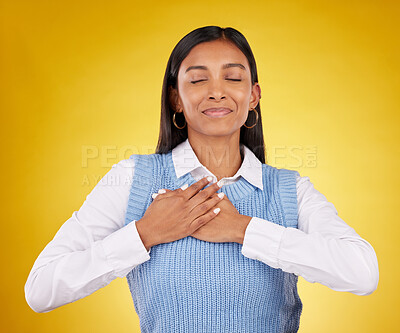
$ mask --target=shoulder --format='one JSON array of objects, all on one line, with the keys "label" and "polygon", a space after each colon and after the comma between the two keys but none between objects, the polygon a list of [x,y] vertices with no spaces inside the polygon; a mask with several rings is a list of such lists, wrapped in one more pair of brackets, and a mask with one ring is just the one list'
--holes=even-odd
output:
[{"label": "shoulder", "polygon": [[115,179],[116,180],[120,180],[124,179],[125,180],[129,178],[132,178],[135,167],[135,161],[132,157],[127,159],[123,159],[116,163],[111,166],[111,168],[104,177],[111,181],[111,180]]},{"label": "shoulder", "polygon": [[310,176],[303,176],[296,170],[284,168],[276,168],[269,166],[275,169],[277,173],[280,183],[286,183],[284,184],[290,183],[295,184],[296,191],[299,198],[303,197],[306,194],[316,191],[313,184],[310,180]]},{"label": "shoulder", "polygon": [[166,160],[167,162],[168,156],[171,155],[171,150],[170,152],[159,154],[161,153],[141,154],[131,154],[129,158],[125,160],[121,160],[121,162],[126,163],[130,165],[147,164],[152,164],[158,162],[164,163]]},{"label": "shoulder", "polygon": [[311,202],[316,202],[318,203],[327,202],[327,198],[320,192],[316,189],[311,181],[309,176],[303,176],[296,170],[284,168],[278,168],[267,164],[263,164],[263,169],[265,173],[273,174],[275,176],[269,178],[269,180],[276,179],[280,190],[284,192],[291,191],[296,191],[299,207],[300,208],[305,204]]},{"label": "shoulder", "polygon": [[300,205],[305,204],[315,203],[319,204],[323,203],[325,204],[329,202],[326,196],[318,190],[315,187],[313,183],[308,176],[300,176],[300,174],[297,178],[296,185],[299,202]]},{"label": "shoulder", "polygon": [[299,174],[297,175],[296,176],[296,186],[298,190],[313,186],[312,182],[311,182],[309,177],[307,176],[302,176]]},{"label": "shoulder", "polygon": [[129,156],[129,158],[121,160],[117,163],[112,166],[115,168],[118,173],[124,173],[133,176],[136,171],[140,170],[140,174],[151,170],[154,168],[166,168],[172,159],[168,158],[171,152],[167,153],[161,154],[158,153],[146,154],[133,154]]},{"label": "shoulder", "polygon": [[273,176],[279,179],[284,179],[297,181],[301,177],[298,171],[296,170],[284,168],[280,168],[272,166],[268,164],[262,163],[262,170],[264,175]]}]

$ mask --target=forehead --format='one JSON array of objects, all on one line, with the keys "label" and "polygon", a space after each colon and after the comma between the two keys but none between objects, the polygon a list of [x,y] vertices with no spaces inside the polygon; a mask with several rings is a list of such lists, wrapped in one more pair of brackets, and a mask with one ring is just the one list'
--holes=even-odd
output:
[{"label": "forehead", "polygon": [[246,56],[242,52],[238,47],[231,42],[222,40],[218,40],[214,41],[201,43],[192,48],[192,49],[186,57],[182,62],[180,69],[183,73],[189,66],[194,65],[205,65],[207,66],[216,65],[219,67],[226,63],[239,63],[243,64],[246,68],[250,68],[249,67]]}]

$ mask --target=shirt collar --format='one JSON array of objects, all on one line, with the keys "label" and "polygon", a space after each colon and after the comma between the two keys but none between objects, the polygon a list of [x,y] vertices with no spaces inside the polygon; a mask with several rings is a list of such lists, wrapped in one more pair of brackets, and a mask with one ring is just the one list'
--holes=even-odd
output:
[{"label": "shirt collar", "polygon": [[[192,176],[197,175],[197,178],[201,178],[208,175],[211,175],[216,178],[207,168],[200,163],[190,144],[188,137],[184,142],[180,143],[176,147],[172,149],[172,158],[177,178],[179,178],[189,172],[191,172]],[[262,171],[262,163],[249,148],[242,144],[240,145],[243,148],[244,158],[241,166],[233,177],[226,177],[223,179],[233,180],[241,176],[253,185],[263,190]]]}]

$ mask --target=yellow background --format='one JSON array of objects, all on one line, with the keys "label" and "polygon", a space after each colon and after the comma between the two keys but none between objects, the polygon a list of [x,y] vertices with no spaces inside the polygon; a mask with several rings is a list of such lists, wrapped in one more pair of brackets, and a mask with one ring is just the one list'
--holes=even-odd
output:
[{"label": "yellow background", "polygon": [[[256,57],[262,91],[261,107],[269,164],[298,170],[302,176],[309,176],[315,187],[335,205],[341,217],[375,248],[379,260],[380,280],[378,288],[371,296],[360,296],[334,291],[318,283],[312,284],[299,277],[299,293],[304,305],[299,332],[395,332],[398,327],[396,316],[399,312],[399,220],[398,216],[399,186],[399,27],[400,6],[397,1],[175,1],[155,2],[139,1],[9,1],[1,0],[1,30],[0,40],[2,180],[1,313],[2,331],[14,332],[139,332],[139,323],[125,279],[118,279],[90,296],[47,313],[37,314],[30,309],[24,298],[24,284],[35,259],[65,221],[79,208],[98,180],[118,161],[131,155],[120,156],[127,146],[142,153],[153,153],[158,137],[162,80],[169,55],[178,41],[193,29],[207,25],[231,26],[242,32],[248,40]],[[82,151],[89,145],[98,154],[85,165]],[[305,150],[312,146],[316,163],[309,163]],[[292,156],[293,148],[300,157]]]}]

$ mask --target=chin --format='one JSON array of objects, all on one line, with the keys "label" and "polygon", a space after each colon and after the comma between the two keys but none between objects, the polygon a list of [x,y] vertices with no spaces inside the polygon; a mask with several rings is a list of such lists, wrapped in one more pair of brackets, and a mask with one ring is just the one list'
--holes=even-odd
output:
[{"label": "chin", "polygon": [[228,136],[233,134],[239,130],[240,130],[240,128],[234,129],[233,127],[229,126],[218,126],[214,128],[207,127],[209,128],[203,130],[197,131],[197,132],[201,133],[206,136],[213,136],[217,137]]}]

